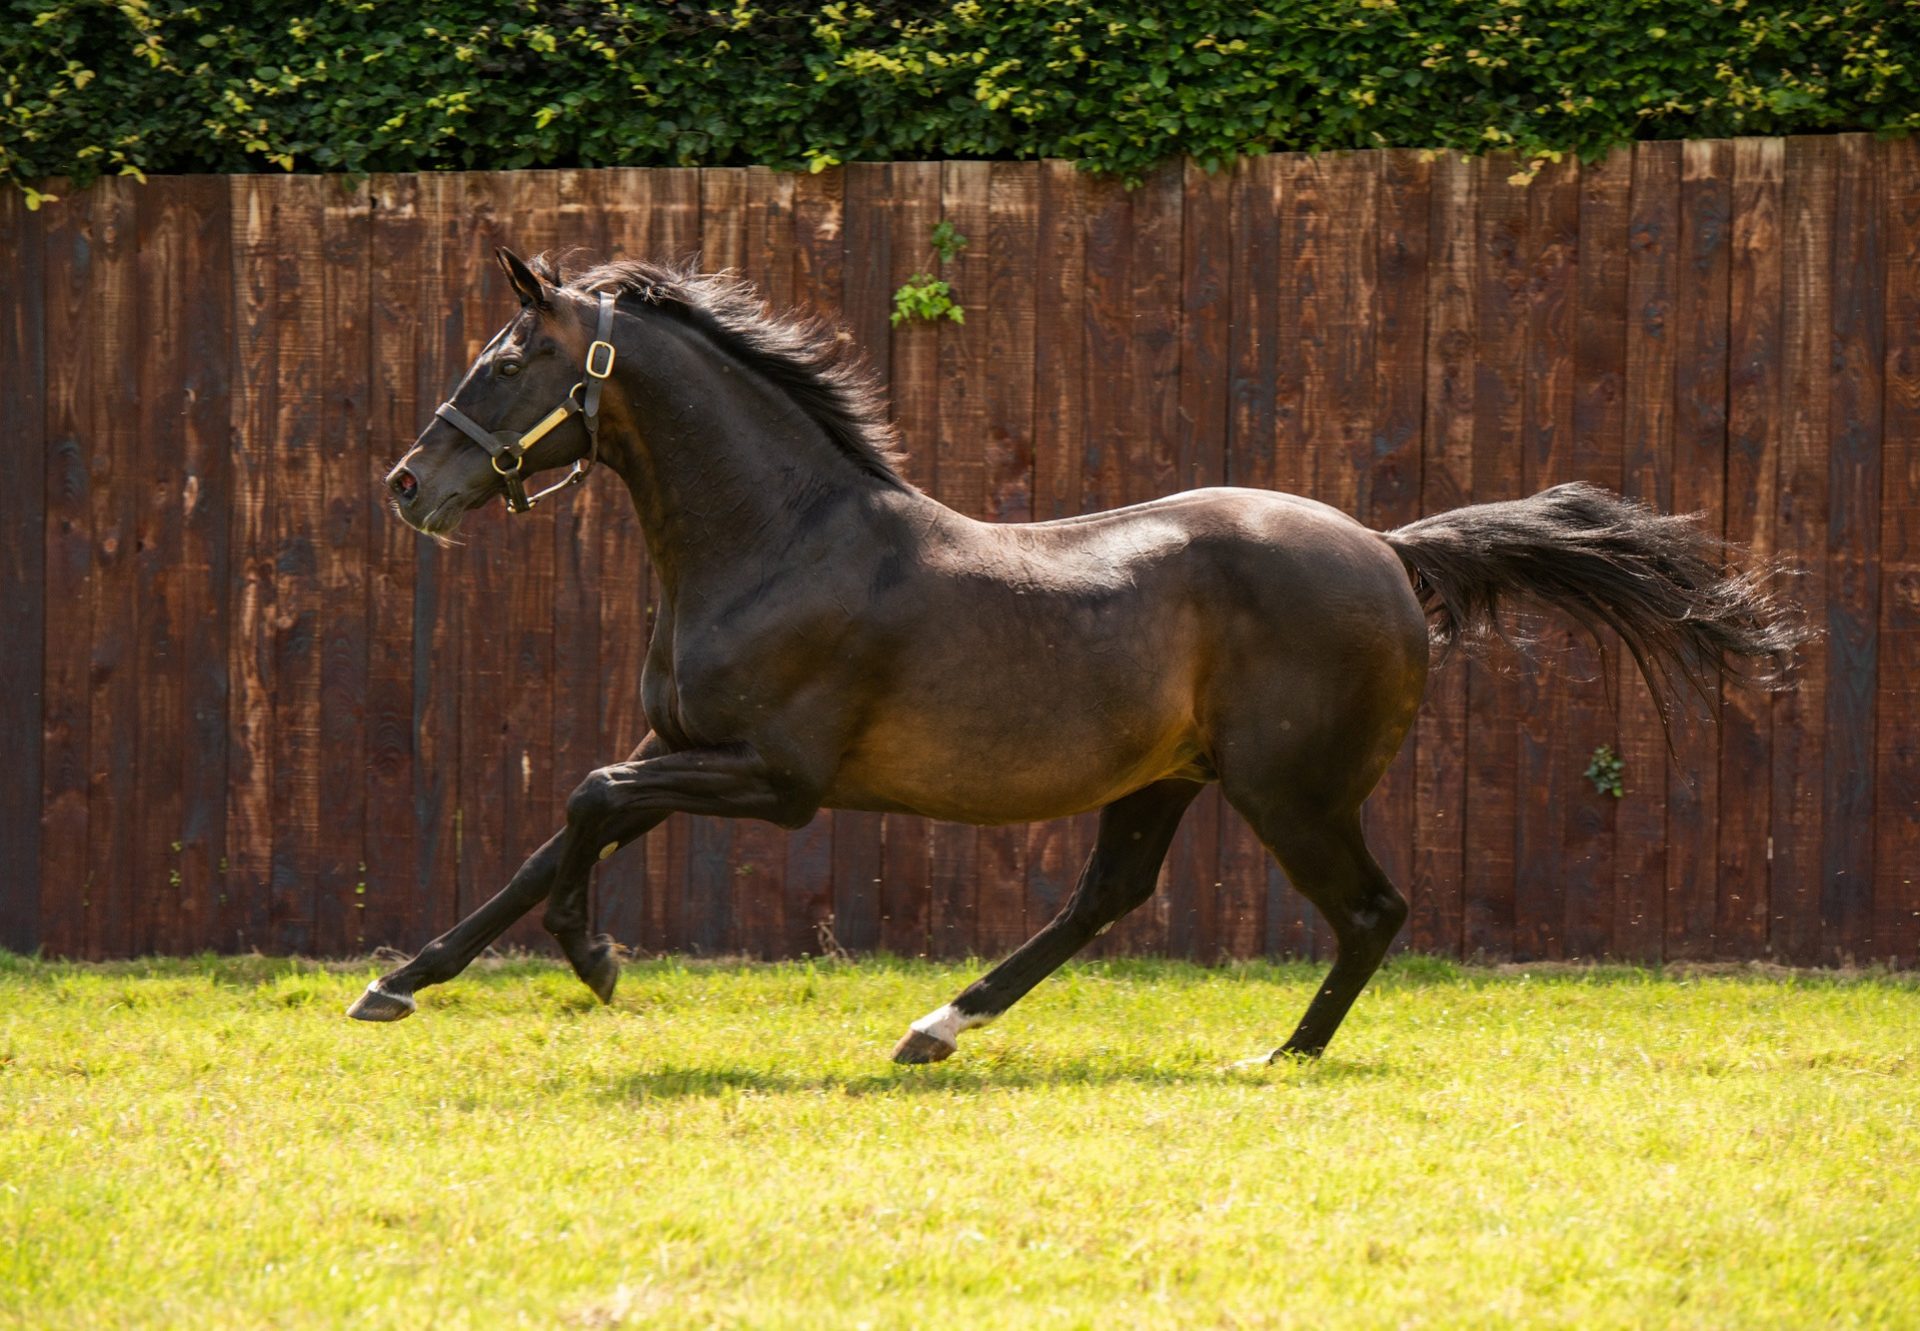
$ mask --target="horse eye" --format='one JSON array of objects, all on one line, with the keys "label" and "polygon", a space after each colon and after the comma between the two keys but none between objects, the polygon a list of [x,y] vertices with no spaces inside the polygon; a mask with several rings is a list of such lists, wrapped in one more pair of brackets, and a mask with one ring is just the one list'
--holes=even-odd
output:
[{"label": "horse eye", "polygon": [[496,373],[501,377],[511,377],[519,373],[522,367],[518,362],[505,362],[497,366]]}]

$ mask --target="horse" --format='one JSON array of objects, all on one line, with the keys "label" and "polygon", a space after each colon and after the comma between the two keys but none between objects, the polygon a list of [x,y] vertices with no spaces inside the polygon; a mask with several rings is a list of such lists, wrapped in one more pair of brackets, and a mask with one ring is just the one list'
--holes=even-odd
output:
[{"label": "horse", "polygon": [[[1360,809],[1414,722],[1434,659],[1502,636],[1501,611],[1518,602],[1560,611],[1589,633],[1618,637],[1659,699],[1728,681],[1777,686],[1801,633],[1765,568],[1744,568],[1702,527],[1580,483],[1444,512],[1383,533],[1309,498],[1237,487],[1195,490],[1112,511],[1035,524],[984,524],[945,507],[901,477],[884,397],[850,341],[818,316],[773,312],[738,278],[668,263],[621,260],[576,273],[497,250],[519,306],[385,480],[399,519],[444,541],[467,513],[502,495],[516,513],[604,464],[628,487],[662,591],[641,683],[647,732],[627,759],[588,773],[565,803],[565,821],[496,895],[358,997],[350,1016],[388,1022],[414,1013],[418,989],[452,979],[513,922],[544,901],[544,923],[579,978],[608,1002],[620,969],[611,939],[589,935],[589,871],[677,811],[802,827],[822,808],[904,813],[987,826],[1099,812],[1096,845],[1058,916],[966,990],[911,1024],[892,1057],[910,1065],[949,1058],[962,1032],[994,1018],[1150,895],[1184,810],[1213,782],[1331,927],[1338,954],[1291,1035],[1266,1058],[1321,1055],[1408,916],[1408,904],[1367,849]],[[638,569],[607,569],[607,595],[641,594]],[[563,467],[566,478],[530,496],[525,478]]]}]

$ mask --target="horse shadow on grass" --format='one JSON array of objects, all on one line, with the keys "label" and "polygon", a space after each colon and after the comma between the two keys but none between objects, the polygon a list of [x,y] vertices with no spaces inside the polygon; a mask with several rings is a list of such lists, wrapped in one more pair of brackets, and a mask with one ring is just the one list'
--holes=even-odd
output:
[{"label": "horse shadow on grass", "polygon": [[818,1072],[728,1064],[696,1065],[673,1064],[598,1078],[599,1096],[616,1102],[719,1097],[740,1093],[777,1094],[833,1092],[848,1096],[968,1096],[994,1092],[1115,1086],[1261,1085],[1301,1088],[1396,1076],[1399,1070],[1389,1063],[1368,1061],[1295,1062],[1268,1068],[1241,1069],[1223,1064],[1170,1065],[1151,1061],[1091,1057],[1034,1067],[1001,1061],[939,1067],[886,1067],[870,1072]]}]

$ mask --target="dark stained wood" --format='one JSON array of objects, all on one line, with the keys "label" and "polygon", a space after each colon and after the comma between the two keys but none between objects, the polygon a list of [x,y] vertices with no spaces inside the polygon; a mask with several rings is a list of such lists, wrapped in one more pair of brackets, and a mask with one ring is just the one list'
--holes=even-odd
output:
[{"label": "dark stained wood", "polygon": [[[1780,557],[1803,571],[1792,588],[1812,626],[1826,626],[1827,462],[1835,189],[1834,139],[1796,138],[1787,140],[1783,230],[1782,411],[1775,531]],[[1785,961],[1803,965],[1820,959],[1824,943],[1821,926],[1824,756],[1829,644],[1810,642],[1799,654],[1796,688],[1772,699],[1773,747],[1771,806],[1772,873],[1769,888],[1771,950]]]},{"label": "dark stained wood", "polygon": [[[937,492],[939,397],[939,330],[922,322],[910,321],[890,326],[889,379],[896,422],[900,431],[906,478],[926,490]],[[899,956],[925,955],[931,945],[931,905],[929,824],[917,818],[887,814],[884,820],[881,877],[881,947]],[[940,163],[901,163],[891,166],[890,271],[883,291],[890,311],[894,292],[914,274],[931,270],[930,234],[941,215],[943,184]]]},{"label": "dark stained wood", "polygon": [[[1859,962],[1881,955],[1874,936],[1875,700],[1879,625],[1882,398],[1885,353],[1882,177],[1869,135],[1847,134],[1834,139],[1836,191],[1834,221],[1835,244],[1832,270],[1830,395],[1829,399],[1826,641],[1829,666],[1826,695],[1821,909],[1827,958]],[[1914,809],[1887,810],[1888,814],[1912,818]]]},{"label": "dark stained wood", "polygon": [[175,941],[181,951],[221,945],[218,930],[226,824],[228,658],[223,646],[232,635],[228,618],[230,477],[229,452],[234,297],[227,181],[203,174],[183,181],[185,225],[179,288],[187,296],[180,309],[178,335],[184,358],[180,411],[183,448],[180,566],[174,586],[195,639],[187,655],[184,705],[186,730],[180,753],[182,811],[177,868],[182,878]]},{"label": "dark stained wood", "polygon": [[67,198],[43,215],[43,315],[50,354],[44,357],[46,464],[44,558],[45,596],[43,740],[41,761],[42,841],[38,911],[41,947],[55,956],[82,956],[86,947],[88,845],[87,760],[90,719],[88,680],[93,588],[90,449],[93,342],[87,333],[92,320],[92,212],[101,195],[85,193]]},{"label": "dark stained wood", "polygon": [[[137,715],[117,718],[118,726],[134,725],[135,761],[159,766],[185,747],[185,660],[199,636],[180,588],[185,445],[182,435],[182,389],[186,371],[185,347],[175,336],[147,336],[122,349],[134,362],[139,417],[128,481],[137,492],[130,561],[140,619],[132,664]],[[130,881],[131,950],[137,954],[178,952],[183,890],[177,847],[182,845],[183,791],[177,780],[150,783],[133,798],[133,860],[122,869]],[[136,305],[151,321],[183,312],[190,295],[181,288],[188,218],[180,178],[159,178],[141,191],[136,244]]]},{"label": "dark stained wood", "polygon": [[[1680,257],[1679,212],[1681,145],[1673,142],[1639,144],[1634,151],[1628,232],[1625,424],[1620,493],[1670,512],[1675,353],[1673,321]],[[1618,755],[1624,765],[1623,796],[1615,817],[1613,949],[1619,955],[1631,960],[1658,961],[1665,946],[1665,867],[1667,750],[1658,711],[1631,660],[1615,661],[1613,684],[1620,707]]]},{"label": "dark stained wood", "polygon": [[[890,347],[890,330],[887,317],[891,304],[891,167],[883,163],[847,165],[844,172],[839,296],[832,298],[828,265],[810,256],[829,252],[831,241],[814,227],[802,249],[807,256],[797,282],[802,298],[822,304],[834,298],[846,327],[876,372],[885,377]],[[841,946],[861,953],[876,950],[882,945],[882,816],[873,813],[838,811],[830,816],[834,933]]]},{"label": "dark stained wood", "polygon": [[364,501],[369,545],[366,597],[368,667],[364,730],[365,884],[359,925],[367,948],[418,946],[428,915],[415,802],[415,695],[415,568],[428,543],[385,510],[384,489],[374,481],[400,457],[426,423],[438,399],[421,393],[421,367],[431,359],[429,327],[440,266],[437,240],[420,176],[383,174],[370,179],[370,250],[380,256],[380,280],[370,284],[367,360],[368,429]]},{"label": "dark stained wood", "polygon": [[[1477,219],[1477,360],[1474,390],[1474,503],[1517,498],[1524,488],[1517,462],[1522,456],[1528,314],[1527,190],[1508,181],[1518,164],[1510,155],[1498,153],[1475,160],[1479,207]],[[1516,731],[1521,690],[1510,659],[1502,652],[1489,663],[1471,662],[1468,672],[1467,837],[1463,947],[1466,954],[1510,955],[1516,944],[1515,834],[1518,796]]]},{"label": "dark stained wood", "polygon": [[45,410],[46,338],[42,214],[30,213],[19,190],[0,200],[0,286],[10,294],[0,309],[0,363],[10,368],[0,380],[0,435],[6,439],[13,482],[0,491],[0,584],[0,609],[9,629],[0,639],[0,751],[10,755],[9,781],[0,784],[0,862],[11,866],[12,890],[0,890],[0,948],[28,954],[41,945],[43,742],[45,651],[49,457]]},{"label": "dark stained wood", "polygon": [[[1625,146],[1581,168],[1570,451],[1567,476],[1618,491],[1621,485],[1624,449],[1628,308],[1628,264],[1633,152]],[[1565,787],[1562,848],[1564,892],[1563,953],[1570,957],[1606,956],[1613,951],[1614,852],[1620,800],[1596,789],[1582,773],[1600,745],[1620,751],[1619,721],[1611,699],[1609,664],[1582,635],[1572,635],[1572,649],[1559,667],[1556,685],[1567,702],[1564,735],[1554,754]]]},{"label": "dark stained wood", "polygon": [[[630,501],[617,478],[600,475],[586,488],[596,488],[598,589],[594,598],[598,620],[599,723],[588,770],[625,759],[648,732],[639,694],[654,595],[644,540]],[[596,926],[627,946],[658,952],[679,944],[685,900],[686,819],[675,817],[648,835],[641,844],[596,865],[592,889]],[[700,183],[697,171],[651,172],[623,168],[594,173],[601,259],[678,258],[699,249]],[[669,208],[682,213],[691,206],[693,225],[669,241],[664,224]]]},{"label": "dark stained wood", "polygon": [[1880,145],[1885,197],[1886,345],[1881,497],[1881,568],[1875,784],[1880,816],[1875,821],[1874,956],[1909,960],[1920,954],[1920,822],[1912,814],[1920,805],[1920,145],[1909,139]]},{"label": "dark stained wood", "polygon": [[[1724,530],[1727,409],[1726,405],[1731,229],[1732,143],[1720,140],[1688,142],[1683,149],[1680,207],[1680,260],[1672,329],[1676,354],[1671,503],[1677,511],[1701,513],[1703,526],[1716,533]],[[1717,825],[1719,795],[1717,735],[1709,722],[1676,724],[1668,790],[1667,849],[1666,956],[1677,958],[1705,958],[1714,955],[1717,902]],[[1717,685],[1710,701],[1717,711]]]},{"label": "dark stained wood", "polygon": [[[1039,165],[1035,304],[1044,313],[1045,334],[1036,333],[1034,356],[1034,448],[1033,517],[1045,521],[1079,513],[1086,418],[1085,270],[1086,254],[1084,215],[1088,179],[1066,162],[1048,161]],[[1025,852],[1026,874],[1025,930],[1031,934],[1056,915],[1069,898],[1092,843],[1092,822],[1085,817],[1034,824],[1029,828]]]},{"label": "dark stained wood", "polygon": [[[1467,504],[1473,495],[1477,250],[1475,226],[1479,179],[1470,160],[1449,152],[1435,158],[1430,183],[1424,388],[1424,428],[1420,504],[1423,512],[1434,513]],[[1406,890],[1411,902],[1410,944],[1415,950],[1458,956],[1462,947],[1467,679],[1465,661],[1434,662],[1426,701],[1416,726],[1415,831],[1413,871]]]},{"label": "dark stained wood", "polygon": [[[1762,560],[1772,558],[1781,418],[1781,223],[1784,140],[1745,139],[1735,142],[1732,208],[1725,531],[1728,538]],[[1721,804],[1718,827],[1716,949],[1725,956],[1763,956],[1768,941],[1768,848],[1771,818],[1770,789],[1752,776],[1771,769],[1771,701],[1764,693],[1732,688],[1724,693],[1719,732]]]},{"label": "dark stained wood", "polygon": [[[984,162],[948,162],[942,168],[941,215],[967,243],[952,260],[940,266],[940,275],[952,285],[954,302],[964,310],[965,321],[939,320],[933,328],[937,335],[937,404],[935,496],[951,507],[981,520],[991,517],[987,486],[988,367],[991,356],[991,166]],[[977,955],[982,949],[979,937],[983,904],[981,888],[988,860],[982,849],[984,829],[936,821],[928,829],[930,890],[929,915],[930,946],[934,955],[954,957]],[[992,835],[1004,838],[1013,834],[1001,829]]]},{"label": "dark stained wood", "polygon": [[[1178,409],[1169,484],[1175,489],[1220,485],[1225,482],[1233,243],[1232,216],[1233,174],[1229,171],[1209,174],[1192,161],[1184,164],[1181,245]],[[1190,807],[1182,822],[1169,855],[1170,879],[1182,889],[1187,909],[1178,909],[1183,895],[1176,892],[1168,924],[1167,951],[1209,964],[1230,953],[1229,932],[1222,919],[1227,910],[1244,910],[1244,902],[1227,903],[1220,870],[1220,839],[1224,805],[1217,788],[1210,788]]]},{"label": "dark stained wood", "polygon": [[[1570,705],[1567,672],[1572,657],[1573,634],[1566,626],[1543,626],[1541,648],[1521,663],[1511,684],[1519,718],[1516,736],[1514,956],[1521,960],[1561,958],[1565,912],[1563,821],[1577,771],[1569,744]],[[1575,477],[1572,432],[1580,197],[1579,163],[1570,161],[1542,166],[1526,190],[1528,212],[1524,255],[1528,278],[1526,345],[1521,427],[1521,492],[1528,495]]]},{"label": "dark stained wood", "polygon": [[370,399],[371,197],[366,184],[328,180],[323,197],[320,454],[323,503],[319,533],[319,805],[326,828],[318,843],[314,948],[332,954],[364,953],[368,945],[364,924],[367,889],[366,829],[367,705],[370,666],[366,599],[369,523],[368,490],[378,485],[377,473],[367,467]]},{"label": "dark stained wood", "polygon": [[[1037,313],[1035,297],[1039,172],[1035,163],[994,163],[988,171],[985,286],[970,293],[969,326],[979,331],[974,353],[984,364],[984,478],[981,516],[994,521],[1030,522],[1033,511],[1035,344]],[[978,843],[978,911],[974,945],[983,956],[1000,956],[1028,938],[1026,914],[1028,827],[1016,826],[980,829]]]},{"label": "dark stained wood", "polygon": [[[1397,150],[1379,156],[1374,308],[1375,336],[1373,410],[1359,462],[1356,516],[1376,530],[1389,530],[1416,519],[1420,513],[1430,176],[1430,165],[1417,151]],[[1418,731],[1412,729],[1364,810],[1369,848],[1390,879],[1404,892],[1413,878]],[[1411,932],[1403,930],[1395,942],[1396,949],[1409,946]]]},{"label": "dark stained wood", "polygon": [[[1243,159],[1234,166],[1229,203],[1227,416],[1225,422],[1224,470],[1226,482],[1235,486],[1272,487],[1277,423],[1276,382],[1280,330],[1277,323],[1280,252],[1279,213],[1282,183],[1276,156]],[[1278,877],[1278,869],[1246,820],[1228,806],[1220,814],[1218,864],[1221,886],[1218,914],[1224,954],[1239,960],[1266,953],[1269,879]]]}]

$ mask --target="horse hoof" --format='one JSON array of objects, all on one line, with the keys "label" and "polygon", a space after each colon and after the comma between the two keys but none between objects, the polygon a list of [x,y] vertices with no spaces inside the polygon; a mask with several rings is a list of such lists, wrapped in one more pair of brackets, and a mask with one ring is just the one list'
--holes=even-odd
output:
[{"label": "horse hoof", "polygon": [[372,1022],[391,1022],[403,1019],[416,1011],[417,1005],[412,996],[390,993],[380,988],[377,980],[372,982],[348,1010],[347,1015],[353,1019]]},{"label": "horse hoof", "polygon": [[896,1064],[919,1065],[936,1063],[944,1060],[956,1052],[957,1047],[925,1032],[910,1029],[897,1045],[891,1058]]},{"label": "horse hoof", "polygon": [[582,979],[603,1004],[610,1004],[616,987],[620,972],[620,961],[610,945],[602,944],[596,951],[590,970]]}]

